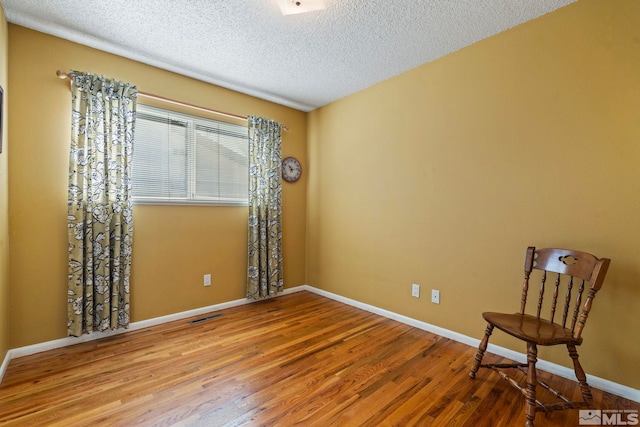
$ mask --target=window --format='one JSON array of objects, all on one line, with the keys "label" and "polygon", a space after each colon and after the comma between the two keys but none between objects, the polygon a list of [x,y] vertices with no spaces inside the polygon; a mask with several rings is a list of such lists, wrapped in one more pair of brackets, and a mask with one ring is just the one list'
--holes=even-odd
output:
[{"label": "window", "polygon": [[248,134],[246,126],[238,125],[142,105],[138,105],[133,147],[134,151],[132,166],[132,190],[134,203],[165,204],[248,205]]}]

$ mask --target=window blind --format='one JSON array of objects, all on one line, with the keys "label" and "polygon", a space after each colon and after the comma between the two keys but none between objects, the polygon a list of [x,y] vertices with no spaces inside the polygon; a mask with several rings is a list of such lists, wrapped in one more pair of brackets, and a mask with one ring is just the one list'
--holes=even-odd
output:
[{"label": "window blind", "polygon": [[137,111],[132,168],[132,190],[134,203],[161,204],[203,204],[248,205],[248,134],[245,126],[218,121],[143,105],[139,105]]}]

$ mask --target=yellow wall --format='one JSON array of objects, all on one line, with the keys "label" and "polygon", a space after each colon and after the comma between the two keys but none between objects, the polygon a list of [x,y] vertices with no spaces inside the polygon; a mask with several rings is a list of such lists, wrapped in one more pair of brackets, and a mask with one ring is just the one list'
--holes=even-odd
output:
[{"label": "yellow wall", "polygon": [[[640,307],[640,4],[637,0],[583,0],[483,41],[309,113],[309,156],[307,284],[480,339],[484,330],[481,311],[518,311],[524,253],[527,245],[575,248],[613,259],[609,273],[586,328],[580,354],[588,373],[636,388],[640,387],[640,329],[637,324]],[[491,342],[523,352],[524,346],[496,332]],[[541,358],[567,365],[566,353],[541,349]],[[441,305],[432,304],[428,295],[433,288],[441,290]],[[423,286],[419,300],[410,296],[412,282]]]},{"label": "yellow wall", "polygon": [[8,220],[8,149],[7,114],[6,110],[8,93],[7,78],[8,36],[7,23],[5,16],[4,10],[0,4],[0,85],[4,90],[3,110],[2,149],[2,153],[0,153],[0,363],[4,358],[9,348],[8,337],[8,312],[9,304],[8,300],[9,284],[9,243]]},{"label": "yellow wall", "polygon": [[[282,122],[290,128],[283,136],[283,155],[295,155],[306,165],[306,113],[231,91],[14,25],[9,25],[9,74],[12,91],[18,94],[9,102],[12,146],[10,157],[9,204],[11,247],[9,330],[9,347],[13,348],[66,337],[66,293],[67,263],[66,196],[70,126],[70,84],[55,77],[56,70],[76,69],[105,75],[136,84],[139,90],[240,115],[254,114]],[[245,297],[247,222],[247,207],[135,206],[131,309],[133,322]],[[283,234],[285,287],[303,285],[305,277],[305,238],[306,176],[302,180],[294,184],[284,184],[283,201]],[[205,289],[202,278],[205,273],[212,273],[213,285]],[[0,160],[7,162],[4,152]]]}]

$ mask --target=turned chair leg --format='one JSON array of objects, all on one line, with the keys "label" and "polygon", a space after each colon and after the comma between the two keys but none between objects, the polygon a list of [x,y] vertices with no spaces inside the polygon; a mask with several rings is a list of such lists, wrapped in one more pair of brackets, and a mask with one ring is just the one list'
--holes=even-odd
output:
[{"label": "turned chair leg", "polygon": [[534,427],[534,421],[536,413],[536,394],[537,376],[536,372],[537,352],[536,344],[532,343],[527,343],[527,363],[528,363],[525,398],[526,402],[526,419],[525,427]]},{"label": "turned chair leg", "polygon": [[576,377],[579,383],[584,402],[586,402],[589,407],[593,409],[593,398],[590,387],[587,382],[585,373],[579,361],[579,357],[575,345],[566,345],[570,356],[573,361],[574,369]]},{"label": "turned chair leg", "polygon": [[480,367],[483,357],[487,347],[489,338],[491,335],[494,327],[492,324],[488,323],[485,331],[485,335],[479,345],[479,347],[473,362],[472,368],[469,374],[470,378],[475,379],[475,376]]}]

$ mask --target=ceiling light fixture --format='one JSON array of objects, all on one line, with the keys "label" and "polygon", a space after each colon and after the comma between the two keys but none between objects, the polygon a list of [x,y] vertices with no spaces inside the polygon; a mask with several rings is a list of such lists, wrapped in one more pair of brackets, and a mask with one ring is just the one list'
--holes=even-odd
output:
[{"label": "ceiling light fixture", "polygon": [[281,11],[282,15],[288,15],[306,13],[314,11],[317,11],[326,9],[326,0],[277,0],[278,5]]}]

